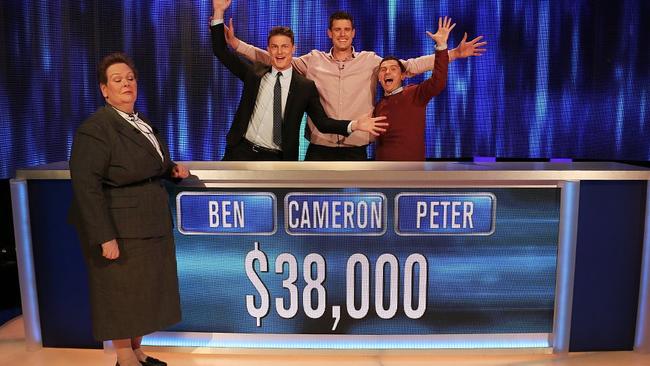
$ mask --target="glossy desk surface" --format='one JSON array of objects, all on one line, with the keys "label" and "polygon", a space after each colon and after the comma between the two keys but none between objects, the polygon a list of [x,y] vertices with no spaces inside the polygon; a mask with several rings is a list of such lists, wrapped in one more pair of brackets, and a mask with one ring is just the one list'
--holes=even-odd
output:
[{"label": "glossy desk surface", "polygon": [[[180,162],[190,169],[192,176],[183,183],[187,185],[206,183],[213,184],[244,184],[251,183],[260,184],[281,185],[290,183],[303,185],[320,184],[367,186],[383,186],[398,182],[411,185],[488,184],[506,184],[510,183],[553,184],[560,181],[597,180],[650,180],[650,169],[632,165],[610,162],[585,162],[563,163],[528,162],[490,162],[486,163],[464,162]],[[70,179],[67,162],[58,162],[17,170],[17,179]]]}]

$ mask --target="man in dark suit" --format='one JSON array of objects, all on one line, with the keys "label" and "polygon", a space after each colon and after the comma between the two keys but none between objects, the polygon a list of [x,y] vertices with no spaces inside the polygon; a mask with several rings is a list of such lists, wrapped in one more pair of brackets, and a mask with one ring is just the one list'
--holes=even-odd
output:
[{"label": "man in dark suit", "polygon": [[267,48],[271,58],[271,66],[259,63],[251,64],[244,61],[227,49],[223,21],[225,10],[230,6],[231,0],[213,0],[213,15],[211,25],[212,40],[214,53],[227,68],[244,83],[243,94],[227,137],[226,151],[223,160],[298,160],[299,130],[303,115],[306,111],[320,131],[342,135],[348,135],[354,130],[366,131],[376,136],[385,131],[386,124],[378,121],[385,119],[380,117],[361,116],[358,120],[335,120],[328,117],[324,111],[314,82],[293,71],[291,61],[295,50],[293,32],[288,27],[274,27],[269,34]]}]

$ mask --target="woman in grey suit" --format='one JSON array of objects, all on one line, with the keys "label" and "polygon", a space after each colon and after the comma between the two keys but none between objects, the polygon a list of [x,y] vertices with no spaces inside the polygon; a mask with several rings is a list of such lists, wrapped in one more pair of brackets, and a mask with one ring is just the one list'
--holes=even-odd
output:
[{"label": "woman in grey suit", "polygon": [[137,72],[132,60],[122,52],[107,55],[100,63],[98,69],[99,86],[107,104],[100,108],[79,127],[74,138],[70,161],[70,168],[74,197],[70,212],[70,218],[79,235],[88,269],[94,338],[112,341],[117,353],[117,366],[166,365],[163,361],[145,355],[139,347],[143,335],[165,328],[179,321],[181,317],[171,216],[168,204],[168,196],[161,179],[181,179],[189,176],[188,169],[171,161],[167,146],[147,120],[135,113],[134,106],[137,96]]}]

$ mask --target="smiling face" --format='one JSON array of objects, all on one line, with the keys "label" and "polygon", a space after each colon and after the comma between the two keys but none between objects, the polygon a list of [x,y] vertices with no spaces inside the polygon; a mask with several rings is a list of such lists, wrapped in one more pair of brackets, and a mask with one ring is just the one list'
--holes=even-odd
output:
[{"label": "smiling face", "polygon": [[332,21],[332,25],[328,31],[328,37],[332,40],[333,46],[336,50],[341,51],[347,51],[351,49],[352,43],[355,36],[355,30],[352,25],[351,21],[347,19],[337,19]]},{"label": "smiling face", "polygon": [[267,49],[271,57],[271,65],[278,70],[281,71],[291,68],[292,56],[295,50],[295,47],[289,36],[278,34],[270,37],[268,41],[268,47]]},{"label": "smiling face", "polygon": [[129,113],[133,113],[134,105],[137,98],[137,81],[133,71],[126,63],[117,63],[110,66],[106,70],[107,84],[99,84],[102,94],[108,103],[122,111]]},{"label": "smiling face", "polygon": [[401,86],[405,76],[400,67],[397,60],[386,60],[381,63],[379,67],[378,76],[379,81],[386,94],[387,93],[390,93]]}]

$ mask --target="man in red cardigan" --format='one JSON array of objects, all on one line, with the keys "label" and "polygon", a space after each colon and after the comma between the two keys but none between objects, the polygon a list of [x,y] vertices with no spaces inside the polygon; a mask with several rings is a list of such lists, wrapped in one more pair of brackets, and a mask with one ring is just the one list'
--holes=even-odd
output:
[{"label": "man in red cardigan", "polygon": [[439,95],[446,86],[448,62],[447,41],[449,34],[456,24],[451,24],[451,18],[439,18],[439,28],[435,34],[427,33],[436,43],[435,65],[431,77],[422,83],[415,85],[403,86],[402,83],[406,76],[406,68],[398,58],[391,56],[384,57],[379,66],[378,79],[384,91],[384,96],[375,107],[373,116],[386,116],[389,125],[386,132],[376,139],[375,159],[379,161],[425,161],[425,144],[424,139],[426,106],[433,97]]}]

